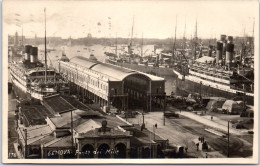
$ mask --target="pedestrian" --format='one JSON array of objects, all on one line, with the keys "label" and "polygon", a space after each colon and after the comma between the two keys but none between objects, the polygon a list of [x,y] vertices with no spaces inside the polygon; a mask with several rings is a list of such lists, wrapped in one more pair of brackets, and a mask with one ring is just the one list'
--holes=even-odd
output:
[{"label": "pedestrian", "polygon": [[185,148],[186,153],[187,153],[188,147],[187,145]]},{"label": "pedestrian", "polygon": [[199,143],[196,144],[197,148],[197,152],[199,149]]},{"label": "pedestrian", "polygon": [[208,158],[208,154],[206,152],[206,158]]},{"label": "pedestrian", "polygon": [[199,137],[198,140],[201,141],[201,137]]},{"label": "pedestrian", "polygon": [[211,120],[213,120],[213,116],[211,116]]},{"label": "pedestrian", "polygon": [[157,122],[155,125],[155,128],[157,128]]}]

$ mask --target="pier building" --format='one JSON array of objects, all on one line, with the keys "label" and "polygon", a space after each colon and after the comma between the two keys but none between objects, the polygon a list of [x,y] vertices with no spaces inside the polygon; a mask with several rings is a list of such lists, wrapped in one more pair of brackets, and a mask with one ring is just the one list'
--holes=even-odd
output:
[{"label": "pier building", "polygon": [[106,108],[110,108],[111,105],[121,110],[127,110],[127,108],[141,108],[146,111],[153,111],[152,108],[163,107],[165,99],[165,81],[163,78],[140,72],[97,61],[93,54],[88,58],[78,56],[74,57],[69,60],[67,59],[65,54],[63,54],[59,62],[59,71],[64,78],[70,82],[71,93],[77,95],[83,102],[88,100],[92,100],[97,103]]}]

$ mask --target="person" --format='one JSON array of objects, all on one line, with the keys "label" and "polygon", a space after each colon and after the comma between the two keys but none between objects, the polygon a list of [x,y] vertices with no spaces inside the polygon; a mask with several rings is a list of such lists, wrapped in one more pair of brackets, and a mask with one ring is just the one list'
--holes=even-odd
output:
[{"label": "person", "polygon": [[157,128],[157,122],[155,125],[155,128]]},{"label": "person", "polygon": [[208,158],[208,154],[206,152],[206,158]]},{"label": "person", "polygon": [[188,147],[187,145],[185,148],[186,153],[187,153]]},{"label": "person", "polygon": [[199,143],[196,144],[197,148],[197,152],[199,149]]},{"label": "person", "polygon": [[213,120],[213,116],[211,116],[211,120]]}]

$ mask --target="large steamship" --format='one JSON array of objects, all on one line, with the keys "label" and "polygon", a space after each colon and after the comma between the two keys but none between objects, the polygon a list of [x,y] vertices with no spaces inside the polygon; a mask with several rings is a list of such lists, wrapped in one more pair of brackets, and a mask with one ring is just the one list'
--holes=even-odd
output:
[{"label": "large steamship", "polygon": [[23,60],[18,62],[14,61],[9,63],[10,69],[11,83],[12,82],[15,93],[19,98],[28,99],[35,99],[42,100],[46,96],[54,94],[65,89],[67,84],[62,80],[60,75],[53,69],[45,67],[45,65],[38,60],[38,48],[30,45],[26,45]]},{"label": "large steamship", "polygon": [[216,51],[216,58],[212,57],[212,51],[210,46],[208,56],[201,57],[201,58],[188,62],[186,66],[181,64],[179,68],[173,69],[173,72],[178,76],[177,83],[177,91],[180,93],[196,92],[201,94],[203,96],[216,96],[228,98],[238,100],[245,100],[249,104],[253,105],[254,101],[254,74],[253,63],[244,62],[249,58],[245,53],[245,50],[242,50],[240,55],[237,60],[234,54],[234,50],[233,37],[229,35],[226,41],[226,35],[221,35],[221,39],[217,42]]}]

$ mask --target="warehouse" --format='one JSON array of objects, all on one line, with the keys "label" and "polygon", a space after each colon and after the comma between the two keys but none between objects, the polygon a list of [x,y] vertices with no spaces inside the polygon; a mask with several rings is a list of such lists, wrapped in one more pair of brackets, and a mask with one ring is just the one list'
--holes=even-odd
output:
[{"label": "warehouse", "polygon": [[78,97],[82,98],[82,101],[91,100],[95,102],[100,104],[100,106],[105,106],[109,108],[112,105],[118,109],[127,110],[127,108],[136,108],[136,107],[144,109],[146,111],[152,111],[152,108],[158,107],[162,107],[164,105],[165,97],[165,80],[162,78],[148,74],[120,67],[113,65],[100,62],[95,59],[93,55],[91,55],[91,58],[87,58],[79,56],[74,57],[69,60],[63,55],[59,63],[59,71],[63,77],[71,83],[70,87],[72,95],[74,92]]}]

